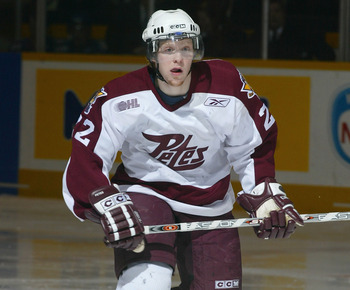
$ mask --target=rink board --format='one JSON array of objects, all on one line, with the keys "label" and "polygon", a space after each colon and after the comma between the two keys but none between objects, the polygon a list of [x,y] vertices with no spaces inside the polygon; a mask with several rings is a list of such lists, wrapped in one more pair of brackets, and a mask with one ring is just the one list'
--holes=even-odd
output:
[{"label": "rink board", "polygon": [[20,100],[20,80],[21,58],[20,54],[12,53],[10,54],[0,53],[0,98],[1,102],[0,111],[1,120],[0,133],[0,143],[1,147],[0,154],[0,193],[4,188],[8,194],[16,194],[17,192],[16,186],[18,183],[18,177],[19,155],[18,151],[19,137],[19,113],[20,108],[19,104]]},{"label": "rink board", "polygon": [[[276,162],[277,178],[283,185],[296,204],[306,210],[324,211],[350,208],[350,104],[350,64],[337,63],[271,61],[229,60],[239,68],[258,95],[267,101],[271,112],[277,121],[279,129],[279,137],[276,152]],[[22,55],[21,101],[21,117],[19,169],[18,183],[24,185],[18,190],[21,196],[60,197],[62,174],[70,154],[71,149],[69,131],[78,110],[84,106],[94,92],[102,87],[106,82],[127,72],[140,68],[146,64],[146,60],[141,57],[61,55],[51,54],[34,54],[28,53]],[[233,174],[232,179],[235,190],[239,190],[237,179]]]}]

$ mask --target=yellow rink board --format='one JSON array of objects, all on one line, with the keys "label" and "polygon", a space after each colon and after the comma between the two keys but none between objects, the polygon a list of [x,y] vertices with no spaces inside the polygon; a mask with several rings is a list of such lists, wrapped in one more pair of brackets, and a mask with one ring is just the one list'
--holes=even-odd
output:
[{"label": "yellow rink board", "polygon": [[[110,80],[125,73],[125,71],[105,71],[97,69],[99,64],[108,63],[141,64],[146,63],[144,57],[83,56],[79,55],[33,54],[23,54],[23,60],[47,62],[64,62],[69,66],[71,62],[79,62],[91,65],[91,69],[78,70],[71,67],[67,68],[48,68],[44,66],[36,69],[35,96],[35,106],[33,160],[54,160],[67,162],[71,148],[71,141],[64,138],[64,95],[67,90],[72,90],[77,96],[81,104],[85,104],[94,92],[99,89]],[[229,60],[238,67],[261,68],[276,68],[276,74],[269,75],[249,74],[243,74],[251,86],[259,96],[268,100],[270,110],[277,122],[279,130],[279,134],[276,152],[276,171],[307,174],[310,169],[310,137],[311,87],[312,79],[308,76],[282,75],[277,69],[344,70],[350,70],[350,66],[346,64],[325,63],[237,60]],[[334,211],[344,209],[348,209],[346,204],[350,204],[350,188],[312,185],[288,184],[283,184],[285,189],[300,211],[305,212]],[[53,171],[27,167],[19,169],[19,183],[26,186],[19,189],[19,195],[23,196],[48,197],[61,198],[61,185],[63,172],[59,170]],[[241,189],[237,182],[233,182],[236,193]],[[116,162],[120,162],[119,156]]]},{"label": "yellow rink board", "polygon": [[[63,138],[64,110],[63,96],[68,89],[74,91],[79,97],[81,103],[85,104],[96,90],[102,87],[108,81],[125,73],[123,72],[83,71],[37,69],[36,119],[35,124],[35,158],[42,159],[68,159],[70,151],[70,140]],[[310,78],[305,77],[261,76],[246,76],[247,80],[252,84],[259,95],[267,98],[270,104],[270,110],[277,121],[279,132],[278,142],[276,152],[276,170],[303,171],[308,171],[309,123]]]},{"label": "yellow rink board", "polygon": [[[93,94],[110,80],[124,74],[124,72],[84,71],[44,69],[37,69],[37,78],[36,113],[35,130],[36,134],[35,139],[35,158],[42,159],[68,159],[71,148],[71,140],[65,139],[63,135],[64,113],[64,103],[63,98],[66,91],[71,90],[77,94],[81,103],[86,104]],[[47,133],[52,131],[52,135]]]}]

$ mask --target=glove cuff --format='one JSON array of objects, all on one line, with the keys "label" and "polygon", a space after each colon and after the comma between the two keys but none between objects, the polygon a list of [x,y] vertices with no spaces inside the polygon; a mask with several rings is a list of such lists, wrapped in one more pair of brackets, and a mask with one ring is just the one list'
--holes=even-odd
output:
[{"label": "glove cuff", "polygon": [[286,195],[281,185],[274,180],[275,179],[266,178],[264,182],[258,185],[249,193],[242,193],[238,195],[237,200],[241,207],[249,213],[251,217],[257,217],[261,218],[268,217],[272,211],[283,210],[287,216],[287,220],[291,219],[295,221],[299,226],[304,224],[303,220],[297,211],[296,211],[292,202]]},{"label": "glove cuff", "polygon": [[124,205],[133,204],[129,195],[125,193],[121,193],[116,185],[108,185],[110,186],[103,187],[97,190],[92,192],[89,197],[90,202],[98,213],[102,214],[115,208]]},{"label": "glove cuff", "polygon": [[243,209],[244,209],[254,217],[256,217],[256,213],[262,205],[268,201],[273,199],[281,209],[286,203],[282,201],[288,201],[289,205],[292,206],[294,205],[288,199],[281,185],[275,181],[275,179],[270,178],[266,178],[263,182],[259,184],[249,193],[240,193],[237,198],[237,201]]}]

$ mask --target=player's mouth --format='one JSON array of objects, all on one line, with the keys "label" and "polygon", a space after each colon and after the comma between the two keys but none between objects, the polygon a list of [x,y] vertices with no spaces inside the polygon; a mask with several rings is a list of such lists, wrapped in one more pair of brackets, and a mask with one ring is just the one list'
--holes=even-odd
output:
[{"label": "player's mouth", "polygon": [[173,68],[172,70],[171,68],[171,73],[176,74],[180,74],[184,71],[180,68]]}]

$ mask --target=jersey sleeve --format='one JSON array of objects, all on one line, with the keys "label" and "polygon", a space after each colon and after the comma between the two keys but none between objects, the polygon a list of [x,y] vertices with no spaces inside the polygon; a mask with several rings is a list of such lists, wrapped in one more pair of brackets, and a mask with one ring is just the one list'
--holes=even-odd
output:
[{"label": "jersey sleeve", "polygon": [[226,149],[229,160],[235,172],[237,173],[244,192],[250,192],[255,186],[263,181],[267,177],[275,178],[275,169],[274,154],[276,146],[277,136],[277,127],[275,119],[270,113],[268,108],[249,85],[241,73],[237,70],[237,74],[234,80],[235,85],[237,89],[235,93],[236,99],[234,124],[230,134],[227,139]]},{"label": "jersey sleeve", "polygon": [[110,184],[109,177],[109,173],[113,165],[114,161],[123,141],[122,136],[117,134],[118,130],[112,130],[111,126],[107,92],[103,89],[97,92],[87,105],[81,114],[72,134],[72,152],[64,173],[63,180],[63,193],[64,199],[68,207],[73,213],[77,217],[82,220],[85,219],[84,210],[91,207],[88,198],[89,193],[99,187]]}]

